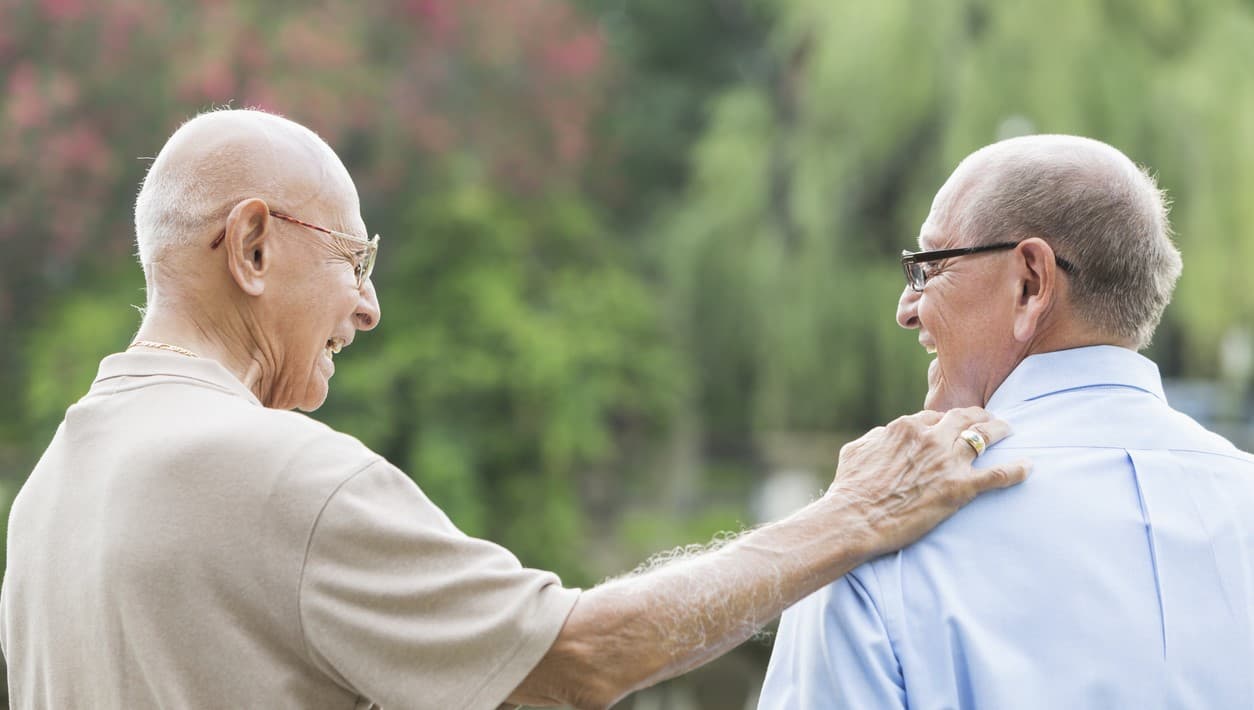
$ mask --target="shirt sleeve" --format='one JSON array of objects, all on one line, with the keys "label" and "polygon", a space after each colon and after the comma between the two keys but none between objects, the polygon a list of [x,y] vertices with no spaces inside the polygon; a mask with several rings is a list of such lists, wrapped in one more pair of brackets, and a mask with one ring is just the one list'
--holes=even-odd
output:
[{"label": "shirt sleeve", "polygon": [[806,598],[786,611],[782,617],[759,703],[758,710],[790,710],[798,708],[875,708],[879,710],[906,709],[906,698],[901,670],[878,606],[874,574],[868,564]]},{"label": "shirt sleeve", "polygon": [[383,708],[490,709],[498,707],[547,652],[580,592],[563,588],[555,574],[524,568],[513,555],[500,546],[462,534],[407,476],[386,462],[375,463],[351,478],[329,498],[311,533],[299,591],[300,622],[311,660],[344,687]]}]

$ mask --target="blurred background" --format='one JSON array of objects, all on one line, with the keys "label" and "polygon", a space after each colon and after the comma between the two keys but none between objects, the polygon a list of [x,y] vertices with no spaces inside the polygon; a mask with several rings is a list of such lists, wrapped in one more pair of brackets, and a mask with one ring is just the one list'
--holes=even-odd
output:
[{"label": "blurred background", "polygon": [[[1246,448],[1254,446],[1251,397],[1254,337],[1254,0],[880,0],[399,0],[299,2],[294,0],[0,0],[0,393],[0,510],[5,510],[68,407],[88,388],[101,356],[125,348],[138,325],[144,283],[133,253],[132,204],[149,161],[180,122],[214,106],[263,107],[309,125],[335,147],[357,180],[367,226],[383,235],[375,281],[386,317],[339,360],[329,400],[314,416],[358,437],[404,469],[466,532],[502,542],[528,564],[557,570],[567,584],[586,586],[635,567],[652,553],[779,517],[816,496],[830,480],[838,447],[864,430],[921,407],[928,357],[892,317],[903,282],[896,258],[914,243],[934,192],[963,155],[996,139],[1034,132],[1079,133],[1109,142],[1152,170],[1169,194],[1186,270],[1150,352],[1169,379],[1171,400]],[[704,670],[637,695],[619,707],[646,710],[752,708],[771,646],[754,640]]]}]

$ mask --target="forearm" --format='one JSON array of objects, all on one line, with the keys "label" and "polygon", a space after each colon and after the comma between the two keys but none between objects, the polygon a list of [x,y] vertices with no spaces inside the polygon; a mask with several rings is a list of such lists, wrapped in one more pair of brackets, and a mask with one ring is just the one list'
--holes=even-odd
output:
[{"label": "forearm", "polygon": [[743,535],[722,548],[685,559],[653,571],[610,582],[583,594],[551,649],[513,694],[510,701],[535,705],[569,704],[581,708],[605,708],[630,692],[684,672],[737,645],[788,606],[866,560],[914,541],[981,491],[1015,484],[1027,475],[1026,463],[971,470],[972,447],[957,437],[965,427],[980,427],[979,435],[993,442],[1009,433],[1008,426],[975,409],[915,414],[874,430],[842,448],[835,484],[827,495],[787,519]]},{"label": "forearm", "polygon": [[581,707],[606,707],[631,692],[686,672],[737,646],[791,604],[863,562],[872,550],[864,506],[843,496],[831,494],[784,520],[746,533],[717,550],[679,560],[649,572],[609,582],[583,594],[551,650],[533,676],[548,686],[531,685],[536,695],[514,697],[514,701],[536,704],[565,703]]}]

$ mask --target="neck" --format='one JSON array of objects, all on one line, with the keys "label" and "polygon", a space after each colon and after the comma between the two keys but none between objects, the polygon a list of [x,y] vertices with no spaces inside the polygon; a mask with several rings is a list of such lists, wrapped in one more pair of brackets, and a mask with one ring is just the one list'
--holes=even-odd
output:
[{"label": "neck", "polygon": [[1107,345],[1122,347],[1136,351],[1136,347],[1125,340],[1094,330],[1072,317],[1064,324],[1053,324],[1041,329],[1037,337],[1032,339],[1025,351],[1024,357],[1031,355],[1090,346]]},{"label": "neck", "polygon": [[[216,361],[229,371],[264,403],[265,359],[262,355],[263,349],[256,346],[249,327],[237,316],[233,318],[202,309],[183,309],[173,305],[150,304],[134,340],[162,343],[190,351],[202,358]],[[187,315],[190,310],[195,316]]]},{"label": "neck", "polygon": [[1047,319],[1038,326],[1032,336],[1025,341],[1016,341],[1002,361],[1006,369],[989,380],[981,403],[986,404],[1003,381],[1027,358],[1034,355],[1089,346],[1106,345],[1122,347],[1135,351],[1136,347],[1126,341],[1098,332],[1084,323],[1073,317]]}]

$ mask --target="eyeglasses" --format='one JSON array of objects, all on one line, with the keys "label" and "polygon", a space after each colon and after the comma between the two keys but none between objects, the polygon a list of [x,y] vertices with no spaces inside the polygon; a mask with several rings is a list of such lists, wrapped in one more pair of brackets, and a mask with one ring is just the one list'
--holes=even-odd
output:
[{"label": "eyeglasses", "polygon": [[[902,251],[901,263],[907,283],[913,291],[922,292],[930,275],[924,265],[931,262],[990,251],[1011,249],[1018,246],[1019,242],[1002,242],[993,244],[972,247],[916,252]],[[1076,269],[1070,262],[1055,254],[1055,262],[1065,273],[1071,273]]]},{"label": "eyeglasses", "polygon": [[[369,240],[349,234],[314,225],[278,211],[269,210],[270,216],[308,228],[331,236],[364,245],[366,252],[354,261],[354,271],[358,291],[362,288],[366,280],[370,278],[376,260],[379,238],[377,234]],[[216,237],[210,245],[211,249],[216,249],[225,238],[226,232],[225,227],[222,232]]]}]

